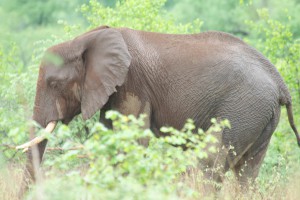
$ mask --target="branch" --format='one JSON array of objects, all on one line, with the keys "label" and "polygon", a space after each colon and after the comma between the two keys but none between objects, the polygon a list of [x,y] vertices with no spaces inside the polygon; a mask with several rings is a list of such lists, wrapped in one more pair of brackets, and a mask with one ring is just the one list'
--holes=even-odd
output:
[{"label": "branch", "polygon": [[77,150],[79,150],[85,148],[83,147],[85,146],[81,145],[80,146],[68,148],[56,147],[52,147],[46,148],[46,151],[57,151],[55,150],[62,151]]},{"label": "branch", "polygon": [[[79,150],[84,148],[84,146],[83,145],[79,145],[79,146],[69,148],[55,147],[50,147],[46,148],[46,151],[64,151],[75,150]],[[0,146],[6,147],[8,149],[16,149],[16,146],[8,144],[0,144]]]}]

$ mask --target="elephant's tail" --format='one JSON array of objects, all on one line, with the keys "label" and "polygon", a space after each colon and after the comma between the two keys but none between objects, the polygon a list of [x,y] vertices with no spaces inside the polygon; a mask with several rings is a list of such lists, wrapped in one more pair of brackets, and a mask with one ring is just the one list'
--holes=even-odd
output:
[{"label": "elephant's tail", "polygon": [[[283,79],[279,76],[279,83],[280,96],[279,101],[280,105],[284,105],[286,106],[289,123],[294,132],[297,139],[298,146],[300,147],[300,137],[294,122],[293,112],[292,107],[292,99],[287,87],[284,83]],[[277,74],[279,75],[279,73]]]},{"label": "elephant's tail", "polygon": [[295,134],[297,139],[298,145],[300,148],[300,137],[298,132],[294,123],[293,112],[292,107],[292,103],[290,102],[289,101],[286,105],[287,112],[288,116],[289,123]]}]

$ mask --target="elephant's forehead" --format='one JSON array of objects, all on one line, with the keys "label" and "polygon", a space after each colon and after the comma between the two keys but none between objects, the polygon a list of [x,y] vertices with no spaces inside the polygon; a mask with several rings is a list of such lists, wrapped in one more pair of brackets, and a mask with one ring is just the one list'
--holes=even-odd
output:
[{"label": "elephant's forehead", "polygon": [[64,62],[65,62],[64,59],[64,55],[60,52],[49,50],[47,50],[44,55],[42,59],[42,62],[46,65],[52,65],[56,67],[59,67],[63,66]]},{"label": "elephant's forehead", "polygon": [[54,65],[49,65],[50,64],[46,65],[42,65],[40,70],[47,76],[52,75],[59,73],[59,71],[62,71],[58,68],[53,66]]}]

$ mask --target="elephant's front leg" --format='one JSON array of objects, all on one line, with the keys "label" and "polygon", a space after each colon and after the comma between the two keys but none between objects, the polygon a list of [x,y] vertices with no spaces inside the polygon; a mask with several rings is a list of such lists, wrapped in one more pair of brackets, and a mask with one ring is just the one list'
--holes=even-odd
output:
[{"label": "elephant's front leg", "polygon": [[[144,128],[146,129],[150,128],[151,110],[150,104],[149,101],[143,100],[146,98],[142,98],[132,93],[125,93],[125,95],[119,95],[123,97],[120,97],[116,96],[116,97],[112,104],[112,108],[115,110],[119,111],[121,114],[126,115],[133,115],[138,118],[140,114],[146,114],[146,116],[144,119]],[[149,142],[149,138],[140,138],[139,140],[138,138],[138,143],[146,147],[148,146]]]},{"label": "elephant's front leg", "polygon": [[106,128],[110,129],[114,128],[112,126],[112,122],[109,118],[108,120],[105,115],[106,115],[106,112],[112,109],[111,106],[111,100],[109,100],[102,108],[100,112],[100,116],[99,120]]}]

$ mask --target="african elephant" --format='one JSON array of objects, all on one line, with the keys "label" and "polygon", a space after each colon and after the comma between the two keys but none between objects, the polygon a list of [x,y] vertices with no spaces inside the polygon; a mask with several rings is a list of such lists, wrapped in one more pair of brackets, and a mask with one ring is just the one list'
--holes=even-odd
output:
[{"label": "african elephant", "polygon": [[[166,34],[134,30],[127,28],[112,28],[105,25],[78,36],[74,39],[48,48],[47,53],[59,56],[63,61],[59,64],[46,59],[42,60],[38,77],[33,119],[43,127],[52,125],[51,131],[55,126],[55,122],[60,121],[67,124],[77,115],[81,113],[84,119],[88,119],[96,112],[101,110],[100,119],[106,126],[111,127],[110,121],[106,120],[104,115],[107,110],[116,110],[125,115],[130,114],[137,116],[142,113],[147,114],[145,126],[153,131],[157,136],[161,136],[160,127],[167,125],[180,129],[188,118],[194,119],[196,127],[206,130],[211,126],[210,118],[228,119],[232,125],[231,129],[224,129],[220,136],[221,144],[226,147],[233,146],[235,151],[230,150],[220,159],[223,163],[224,171],[231,169],[243,176],[237,176],[241,182],[250,177],[255,178],[258,174],[259,168],[263,159],[271,137],[279,121],[281,104],[286,106],[290,125],[293,128],[300,146],[300,139],[293,120],[291,96],[282,78],[276,69],[264,56],[241,40],[229,34],[218,32],[208,32],[186,35]],[[38,142],[39,155],[42,160],[47,141],[40,138]]]}]

